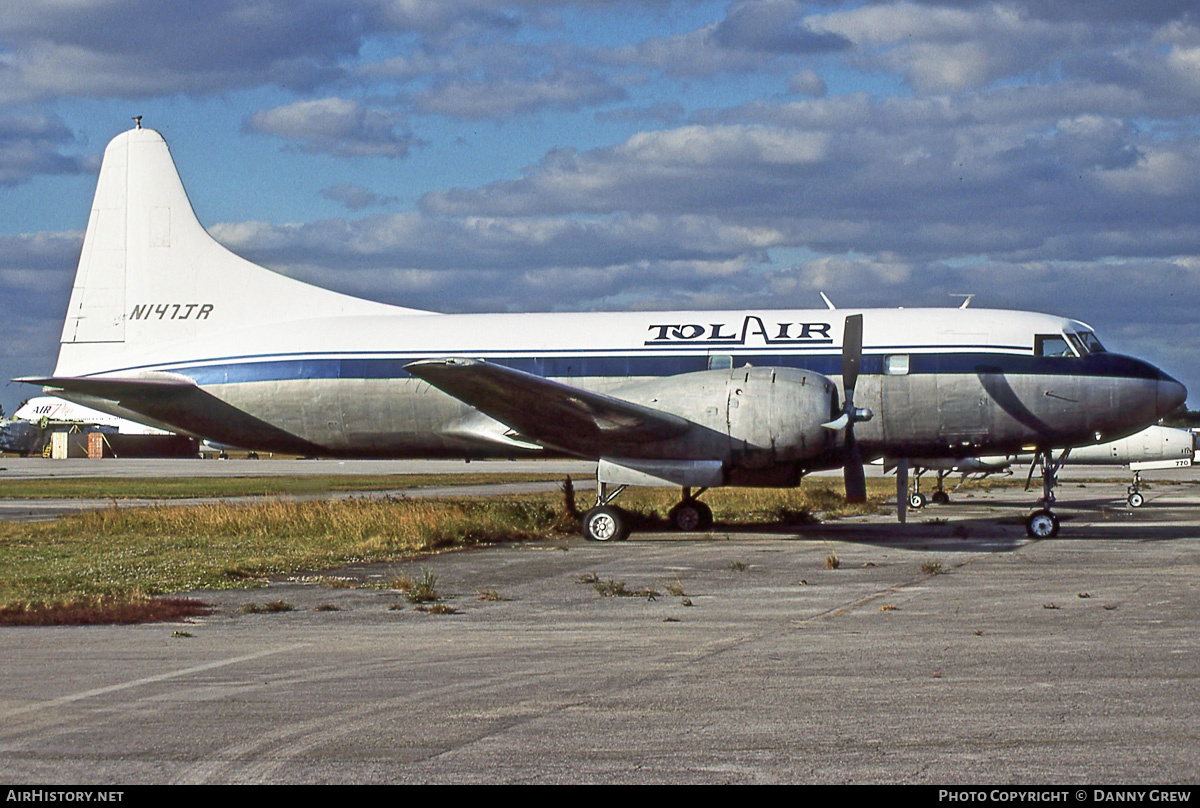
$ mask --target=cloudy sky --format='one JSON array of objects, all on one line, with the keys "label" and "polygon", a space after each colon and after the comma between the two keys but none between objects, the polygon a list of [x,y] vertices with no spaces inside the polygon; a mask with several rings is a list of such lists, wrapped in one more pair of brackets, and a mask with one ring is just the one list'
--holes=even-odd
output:
[{"label": "cloudy sky", "polygon": [[[1148,358],[1200,392],[1200,15],[1193,0],[917,0],[837,3],[550,0],[43,0],[0,5],[0,376],[50,373],[103,149],[137,115],[166,136],[201,221],[233,250],[286,274],[372,299],[443,311],[821,307],[821,290],[842,306],[953,306],[972,293],[974,306],[1048,311],[1090,321],[1111,349]],[[0,402],[8,413],[36,389],[0,384]]]}]

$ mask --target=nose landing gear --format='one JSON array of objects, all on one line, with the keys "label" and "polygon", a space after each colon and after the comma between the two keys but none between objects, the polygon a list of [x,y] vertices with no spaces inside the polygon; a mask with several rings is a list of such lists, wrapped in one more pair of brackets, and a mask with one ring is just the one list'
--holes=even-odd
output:
[{"label": "nose landing gear", "polygon": [[1056,460],[1050,451],[1039,451],[1031,465],[1026,485],[1028,491],[1034,470],[1040,463],[1043,485],[1043,495],[1040,501],[1044,507],[1028,516],[1025,523],[1027,535],[1032,538],[1049,538],[1058,535],[1060,524],[1058,517],[1052,512],[1051,508],[1056,499],[1053,490],[1057,483],[1057,474],[1066,460],[1070,450],[1068,448]]},{"label": "nose landing gear", "polygon": [[1131,485],[1127,488],[1127,503],[1132,508],[1140,508],[1145,502],[1144,496],[1140,492],[1140,471],[1134,470],[1134,478]]}]

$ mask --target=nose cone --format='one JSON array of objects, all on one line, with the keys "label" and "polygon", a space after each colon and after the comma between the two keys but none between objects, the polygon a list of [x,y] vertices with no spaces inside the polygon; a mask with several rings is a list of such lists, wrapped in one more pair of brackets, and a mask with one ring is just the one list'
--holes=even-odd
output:
[{"label": "nose cone", "polygon": [[1165,416],[1176,410],[1185,403],[1187,396],[1187,389],[1182,383],[1165,374],[1160,374],[1157,385],[1157,413],[1160,418]]}]

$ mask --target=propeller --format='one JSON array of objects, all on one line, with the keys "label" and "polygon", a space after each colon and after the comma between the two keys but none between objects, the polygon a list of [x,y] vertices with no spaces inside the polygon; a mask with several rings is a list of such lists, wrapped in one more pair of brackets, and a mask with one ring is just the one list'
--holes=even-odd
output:
[{"label": "propeller", "polygon": [[868,409],[859,409],[854,407],[854,394],[861,364],[863,319],[861,314],[846,316],[843,337],[842,364],[842,376],[844,392],[844,401],[841,414],[838,418],[823,425],[827,428],[844,432],[843,446],[845,494],[847,503],[860,503],[866,501],[865,473],[859,448],[854,433],[854,423],[871,420],[873,413]]}]

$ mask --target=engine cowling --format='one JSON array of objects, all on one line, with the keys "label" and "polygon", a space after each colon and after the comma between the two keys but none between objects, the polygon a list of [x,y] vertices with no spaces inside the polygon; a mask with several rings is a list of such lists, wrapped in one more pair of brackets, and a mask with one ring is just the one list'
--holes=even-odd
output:
[{"label": "engine cowling", "polygon": [[691,421],[699,427],[665,445],[647,446],[626,456],[720,460],[731,467],[758,469],[780,464],[791,464],[833,453],[836,433],[821,426],[838,415],[837,389],[833,382],[819,373],[792,368],[748,367],[704,371],[623,386],[610,392],[617,397],[675,414]]},{"label": "engine cowling", "polygon": [[728,428],[734,464],[749,468],[757,468],[780,463],[790,463],[826,455],[832,451],[835,432],[820,426],[836,416],[838,405],[836,387],[828,378],[816,373],[790,368],[747,368],[734,369],[730,379],[728,406]]}]

